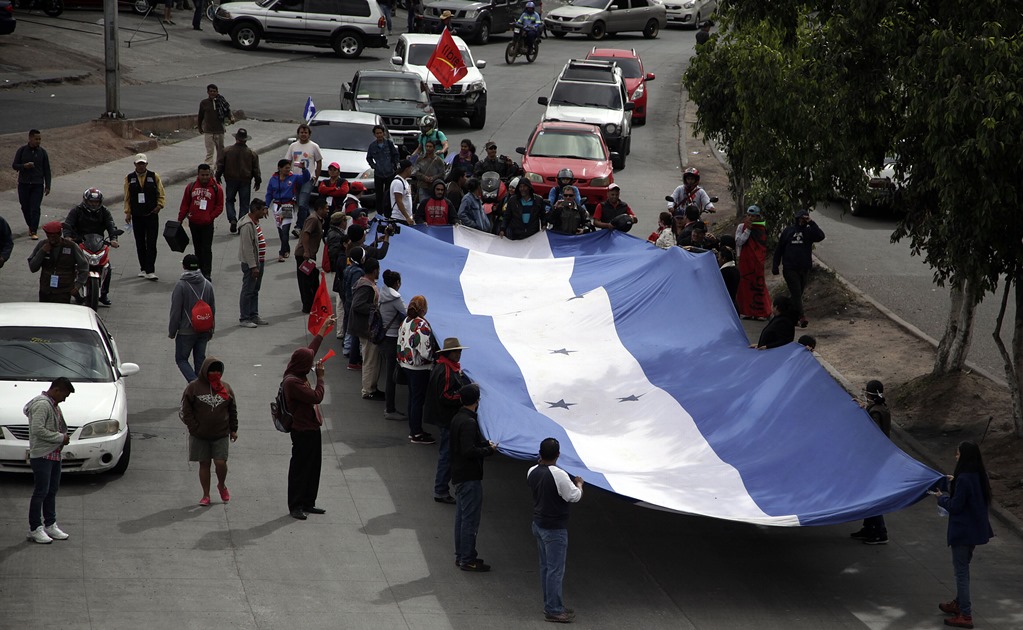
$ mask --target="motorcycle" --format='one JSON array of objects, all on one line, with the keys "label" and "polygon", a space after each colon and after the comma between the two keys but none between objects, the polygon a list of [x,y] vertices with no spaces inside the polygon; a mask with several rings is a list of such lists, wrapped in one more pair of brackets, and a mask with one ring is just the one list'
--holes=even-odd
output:
[{"label": "motorcycle", "polygon": [[540,35],[534,38],[531,46],[527,46],[525,33],[523,27],[514,24],[512,41],[508,45],[505,52],[505,60],[507,64],[512,64],[518,55],[525,55],[526,59],[528,63],[533,63],[536,59],[538,55]]},{"label": "motorcycle", "polygon": [[57,17],[63,13],[64,8],[64,4],[63,0],[23,0],[17,4],[19,9],[33,10],[38,9],[42,10],[44,14],[50,17]]},{"label": "motorcycle", "polygon": [[487,215],[491,215],[498,207],[500,203],[505,197],[507,193],[507,188],[506,183],[502,180],[497,172],[489,171],[482,174],[480,181],[480,185],[482,190],[482,200],[484,211]]},{"label": "motorcycle", "polygon": [[[79,296],[81,302],[94,310],[98,310],[98,302],[103,284],[110,272],[110,263],[109,259],[110,241],[100,234],[85,234],[79,244],[89,263],[88,279]],[[118,230],[118,235],[124,231]]]},{"label": "motorcycle", "polygon": [[[674,197],[671,195],[666,195],[665,200],[673,204],[672,211],[671,209],[672,214],[681,214],[685,209],[684,205],[676,203]],[[711,204],[719,202],[719,198],[716,196],[710,196],[709,199]],[[713,213],[715,211],[711,209],[701,209],[701,214]]]}]

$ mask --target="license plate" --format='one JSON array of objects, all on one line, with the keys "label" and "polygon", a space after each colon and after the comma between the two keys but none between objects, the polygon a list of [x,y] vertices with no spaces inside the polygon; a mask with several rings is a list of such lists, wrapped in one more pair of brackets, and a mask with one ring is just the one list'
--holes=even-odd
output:
[{"label": "license plate", "polygon": [[455,101],[458,99],[452,95],[439,94],[435,94],[431,97],[440,101]]}]

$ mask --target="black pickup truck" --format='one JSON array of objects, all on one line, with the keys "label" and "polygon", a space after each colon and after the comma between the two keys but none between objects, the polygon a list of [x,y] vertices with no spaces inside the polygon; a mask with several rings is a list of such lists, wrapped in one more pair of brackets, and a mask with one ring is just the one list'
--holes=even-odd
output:
[{"label": "black pickup truck", "polygon": [[379,114],[396,144],[408,153],[415,149],[420,133],[420,119],[427,114],[434,114],[426,83],[416,73],[384,70],[359,70],[352,81],[341,86],[341,109]]}]

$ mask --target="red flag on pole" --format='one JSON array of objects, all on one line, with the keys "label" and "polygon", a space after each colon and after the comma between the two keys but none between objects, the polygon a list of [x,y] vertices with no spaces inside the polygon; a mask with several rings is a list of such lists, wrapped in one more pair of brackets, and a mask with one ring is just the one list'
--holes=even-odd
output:
[{"label": "red flag on pole", "polygon": [[449,88],[466,75],[468,71],[461,54],[449,31],[445,28],[442,33],[437,45],[426,66],[433,74],[441,85]]},{"label": "red flag on pole", "polygon": [[[321,270],[321,275],[320,282],[315,295],[313,304],[308,319],[308,329],[310,333],[314,335],[318,334],[324,321],[333,314],[333,305],[326,285],[325,274]],[[334,328],[332,325],[327,332]]]}]

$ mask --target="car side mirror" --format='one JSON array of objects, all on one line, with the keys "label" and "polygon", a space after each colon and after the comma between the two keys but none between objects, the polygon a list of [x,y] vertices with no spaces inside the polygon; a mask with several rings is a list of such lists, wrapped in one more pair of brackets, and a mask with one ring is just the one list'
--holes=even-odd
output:
[{"label": "car side mirror", "polygon": [[537,102],[541,105],[546,106],[550,103],[547,97],[538,97]]},{"label": "car side mirror", "polygon": [[140,366],[134,363],[121,363],[119,367],[119,371],[122,376],[131,376],[137,374],[140,370]]},{"label": "car side mirror", "polygon": [[646,76],[646,81],[651,81],[655,80],[656,76],[652,73],[647,73]]},{"label": "car side mirror", "polygon": [[635,108],[635,103],[633,102],[626,102],[624,106],[624,111],[633,111]]},{"label": "car side mirror", "polygon": [[390,61],[392,65],[398,66],[402,65],[402,58],[401,56],[395,55],[390,58]]},{"label": "car side mirror", "polygon": [[488,63],[484,60],[476,60],[476,65],[478,69],[485,69],[487,64]]},{"label": "car side mirror", "polygon": [[517,154],[524,155],[526,154],[526,148],[524,147],[517,147],[515,150]]}]

